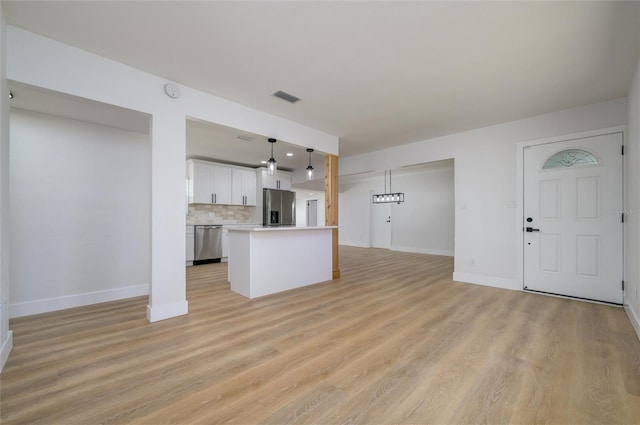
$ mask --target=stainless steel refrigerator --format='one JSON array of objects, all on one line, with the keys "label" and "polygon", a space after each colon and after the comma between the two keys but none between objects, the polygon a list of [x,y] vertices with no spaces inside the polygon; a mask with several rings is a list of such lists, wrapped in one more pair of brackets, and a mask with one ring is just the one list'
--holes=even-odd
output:
[{"label": "stainless steel refrigerator", "polygon": [[270,189],[263,189],[263,226],[295,226],[295,192],[282,190]]}]

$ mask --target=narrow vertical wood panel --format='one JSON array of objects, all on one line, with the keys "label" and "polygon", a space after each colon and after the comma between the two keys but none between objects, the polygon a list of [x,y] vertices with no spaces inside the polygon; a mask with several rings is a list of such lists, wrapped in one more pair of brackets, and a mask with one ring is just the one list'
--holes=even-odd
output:
[{"label": "narrow vertical wood panel", "polygon": [[[330,226],[338,226],[338,195],[339,191],[338,170],[338,157],[333,155],[325,155],[325,225]],[[338,252],[338,228],[332,230],[332,261],[333,269],[332,276],[334,280],[340,278],[340,274]]]}]

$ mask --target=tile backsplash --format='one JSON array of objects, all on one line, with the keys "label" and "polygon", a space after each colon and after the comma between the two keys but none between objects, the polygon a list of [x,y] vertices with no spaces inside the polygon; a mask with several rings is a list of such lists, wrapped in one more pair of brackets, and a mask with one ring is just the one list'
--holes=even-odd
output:
[{"label": "tile backsplash", "polygon": [[188,214],[186,220],[186,225],[197,224],[222,224],[251,223],[252,212],[256,207],[225,205],[199,204],[189,204],[188,209]]}]

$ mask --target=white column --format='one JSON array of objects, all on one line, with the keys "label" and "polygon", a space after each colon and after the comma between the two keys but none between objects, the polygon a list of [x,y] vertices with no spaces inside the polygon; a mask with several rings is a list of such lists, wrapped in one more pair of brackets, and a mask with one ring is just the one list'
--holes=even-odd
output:
[{"label": "white column", "polygon": [[2,369],[12,348],[12,333],[9,329],[9,314],[8,310],[9,292],[9,167],[9,104],[6,76],[6,22],[0,9],[0,372]]},{"label": "white column", "polygon": [[185,253],[185,160],[186,118],[183,112],[169,110],[156,113],[152,116],[151,132],[151,280],[149,302],[147,310],[147,319],[153,322],[189,313],[186,298]]}]

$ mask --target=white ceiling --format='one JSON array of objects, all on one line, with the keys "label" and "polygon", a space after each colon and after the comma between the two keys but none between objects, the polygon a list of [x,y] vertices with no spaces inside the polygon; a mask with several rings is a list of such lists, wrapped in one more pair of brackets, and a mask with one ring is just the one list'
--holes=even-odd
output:
[{"label": "white ceiling", "polygon": [[103,103],[24,84],[10,81],[9,88],[14,97],[10,103],[11,108],[15,108],[52,115],[109,126],[145,134],[149,134],[150,126],[150,115],[141,112]]},{"label": "white ceiling", "polygon": [[[341,157],[578,106],[626,96],[640,48],[640,2],[337,2],[97,1],[2,1],[2,6],[8,23],[118,61],[177,82],[340,136]],[[303,99],[292,105],[271,95],[281,89]]]},{"label": "white ceiling", "polygon": [[[270,159],[271,147],[266,137],[248,132],[209,123],[189,118],[186,125],[186,157],[191,158],[213,160],[257,168],[267,166],[260,162]],[[290,171],[304,169],[309,165],[309,155],[306,148],[280,141],[277,141],[273,146],[275,158],[279,169]],[[324,153],[315,150],[311,155],[311,164],[317,171],[317,177],[322,179],[324,174]],[[238,136],[253,138],[253,140],[247,140],[239,139]]]}]

